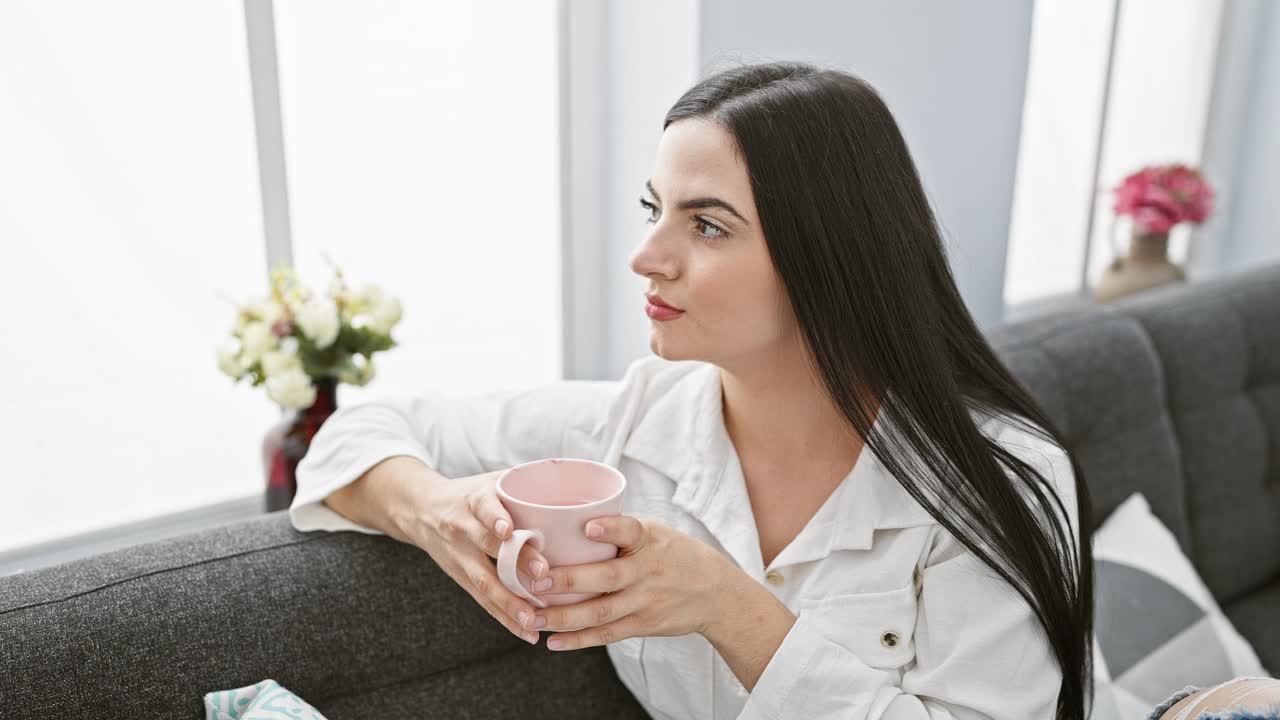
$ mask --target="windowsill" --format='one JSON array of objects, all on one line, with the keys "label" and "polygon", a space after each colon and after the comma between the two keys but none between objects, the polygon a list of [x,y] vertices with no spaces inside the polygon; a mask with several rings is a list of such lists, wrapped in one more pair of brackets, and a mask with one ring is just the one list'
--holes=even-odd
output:
[{"label": "windowsill", "polygon": [[58,564],[114,550],[252,518],[265,513],[265,500],[261,492],[215,504],[85,533],[78,534],[42,543],[14,548],[0,552],[0,578],[22,572]]}]

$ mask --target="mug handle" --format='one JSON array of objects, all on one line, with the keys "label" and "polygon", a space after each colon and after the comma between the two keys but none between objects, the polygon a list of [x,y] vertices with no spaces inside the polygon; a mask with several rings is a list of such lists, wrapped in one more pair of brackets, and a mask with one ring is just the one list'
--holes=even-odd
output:
[{"label": "mug handle", "polygon": [[515,529],[510,537],[502,543],[499,550],[497,561],[498,576],[504,585],[515,594],[527,600],[539,608],[547,607],[546,600],[534,594],[521,583],[517,575],[516,562],[522,549],[526,542],[531,542],[539,552],[543,552],[545,539],[541,531],[534,529]]}]

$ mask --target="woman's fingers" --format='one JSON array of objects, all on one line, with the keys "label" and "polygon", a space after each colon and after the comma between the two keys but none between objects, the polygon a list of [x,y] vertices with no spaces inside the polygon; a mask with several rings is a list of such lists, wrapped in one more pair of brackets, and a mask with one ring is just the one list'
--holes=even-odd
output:
[{"label": "woman's fingers", "polygon": [[[502,541],[510,537],[513,529],[511,518],[494,492],[490,489],[478,491],[469,496],[468,504],[477,522],[475,526],[468,528],[468,535],[477,546],[492,558],[497,559]],[[517,567],[535,578],[540,578],[545,574],[549,566],[545,558],[530,543],[526,542],[517,559]],[[499,523],[505,523],[499,533]],[[538,568],[533,567],[535,562],[540,564]]]},{"label": "woman's fingers", "polygon": [[468,592],[478,602],[496,619],[512,632],[533,645],[537,643],[538,631],[524,628],[518,619],[523,612],[531,619],[535,611],[527,602],[510,592],[498,577],[493,566],[486,562],[476,562],[463,560],[459,568],[462,578],[454,577]]},{"label": "woman's fingers", "polygon": [[[526,542],[519,552],[516,564],[518,569],[536,579],[546,576],[549,569],[549,564],[545,557],[534,548],[530,543]],[[477,544],[490,558],[497,560],[501,543],[492,533],[484,533],[482,527],[474,534],[480,538]],[[539,564],[535,568],[534,563]]]},{"label": "woman's fingers", "polygon": [[[496,559],[502,542],[480,522],[481,521],[467,510],[455,513],[446,522],[446,528],[456,538],[466,538],[490,557]],[[517,568],[537,579],[548,575],[549,565],[545,557],[526,541],[517,558]],[[491,576],[497,581],[496,569],[493,564],[485,563]],[[511,598],[518,598],[499,582],[498,586]],[[540,564],[535,573],[534,563]]]},{"label": "woman's fingers", "polygon": [[478,518],[482,525],[500,539],[504,540],[510,536],[513,526],[510,516],[498,497],[493,483],[484,483],[468,495],[468,503],[474,515]]},{"label": "woman's fingers", "polygon": [[549,569],[549,565],[545,558],[531,544],[526,543],[522,549],[517,561],[517,567],[525,572],[535,579],[539,579],[547,575]]},{"label": "woman's fingers", "polygon": [[[496,479],[500,473],[489,473],[459,480],[456,484],[442,484],[438,492],[423,496],[423,505],[417,516],[421,521],[414,525],[415,544],[425,550],[442,569],[494,618],[515,635],[535,645],[539,636],[536,628],[523,628],[520,615],[532,618],[535,610],[529,602],[509,591],[498,576],[496,567],[484,558],[497,558],[503,539],[511,537],[510,517],[496,495]],[[517,559],[517,567],[526,570],[531,562],[544,559],[535,549],[525,545]],[[541,575],[546,576],[547,570],[542,568]],[[499,521],[506,521],[506,525],[499,526]]]},{"label": "woman's fingers", "polygon": [[[518,570],[534,579],[540,579],[548,575],[549,565],[546,559],[534,548],[527,542],[521,549],[516,565]],[[496,560],[497,554],[496,550],[489,555]]]}]

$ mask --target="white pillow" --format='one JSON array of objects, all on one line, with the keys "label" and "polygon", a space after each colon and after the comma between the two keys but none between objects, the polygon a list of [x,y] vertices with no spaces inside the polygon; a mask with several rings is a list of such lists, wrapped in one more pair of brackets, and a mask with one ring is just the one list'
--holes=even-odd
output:
[{"label": "white pillow", "polygon": [[1228,621],[1173,535],[1152,512],[1144,496],[1136,492],[1119,505],[1093,535],[1095,610],[1094,662],[1097,692],[1092,718],[1141,718],[1171,695],[1189,685],[1207,687],[1240,675],[1269,676],[1251,646]]}]

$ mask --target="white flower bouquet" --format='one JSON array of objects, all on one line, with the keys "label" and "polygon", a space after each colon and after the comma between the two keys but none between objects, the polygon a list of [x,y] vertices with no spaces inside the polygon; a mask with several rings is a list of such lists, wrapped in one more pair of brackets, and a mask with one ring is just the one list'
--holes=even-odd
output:
[{"label": "white flower bouquet", "polygon": [[294,269],[282,265],[272,272],[270,294],[237,307],[231,338],[217,352],[218,369],[238,382],[249,376],[254,387],[265,384],[268,397],[283,407],[293,409],[309,408],[316,400],[316,380],[328,379],[363,386],[375,376],[372,354],[397,346],[390,333],[402,316],[401,302],[373,284],[363,284],[357,291],[347,285],[338,267],[325,295],[316,294],[300,283]]}]

